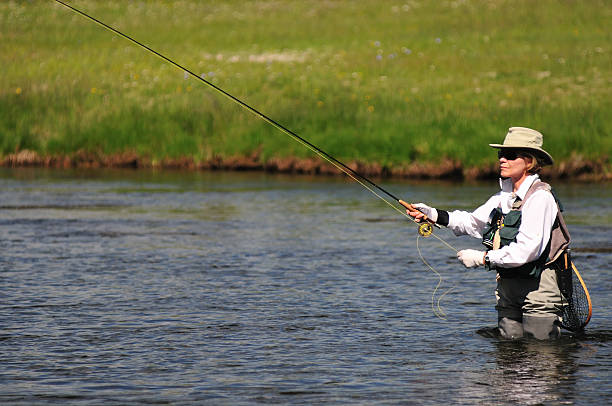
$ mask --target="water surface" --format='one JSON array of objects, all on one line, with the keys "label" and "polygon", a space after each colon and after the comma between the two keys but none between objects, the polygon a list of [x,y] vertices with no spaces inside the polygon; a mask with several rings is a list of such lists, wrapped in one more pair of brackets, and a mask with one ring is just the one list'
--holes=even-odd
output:
[{"label": "water surface", "polygon": [[[480,328],[495,326],[494,275],[481,270],[467,271],[456,261],[454,252],[433,238],[418,240],[415,226],[355,183],[342,179],[217,172],[65,171],[35,169],[0,170],[0,400],[1,404],[311,404],[315,403],[384,404],[607,404],[611,398],[612,244],[609,237],[612,230],[612,189],[609,184],[555,184],[564,205],[573,240],[574,258],[591,289],[595,314],[584,336],[565,335],[559,342],[502,342],[476,334]],[[497,190],[495,184],[385,182],[384,186],[407,200],[430,202],[441,208],[473,208]],[[479,248],[479,242],[440,230],[435,233],[456,248]],[[437,292],[438,277],[423,264],[419,252],[444,279]]]}]

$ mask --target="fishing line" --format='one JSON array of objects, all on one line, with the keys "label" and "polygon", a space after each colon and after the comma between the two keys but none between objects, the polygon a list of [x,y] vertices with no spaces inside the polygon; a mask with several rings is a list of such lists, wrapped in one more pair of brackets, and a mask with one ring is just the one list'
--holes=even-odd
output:
[{"label": "fishing line", "polygon": [[436,294],[441,286],[443,279],[441,274],[432,267],[422,254],[419,243],[421,236],[420,234],[417,234],[416,245],[419,256],[421,260],[431,272],[435,274],[438,278],[438,282],[432,293],[431,298],[431,305],[432,311],[436,317],[441,319],[446,320],[446,314],[441,306],[441,302],[444,296],[445,296],[453,290],[455,289],[455,284],[446,290],[438,297],[437,302],[435,299]]},{"label": "fishing line", "polygon": [[[405,202],[372,181],[321,149],[266,115],[225,91],[219,87],[190,70],[144,44],[78,9],[60,0],[54,0],[58,3],[93,22],[141,47],[174,66],[180,69],[241,106],[292,138],[328,162],[362,186],[399,213],[419,226],[419,236],[432,236],[454,252],[459,251],[443,239],[433,233],[433,226],[440,227],[425,216],[422,222],[414,219],[383,196],[388,196],[407,209],[416,210],[410,204]],[[427,267],[440,278],[438,285],[434,292],[434,296],[443,277],[422,257],[417,238],[417,246],[420,257]],[[438,310],[433,309],[437,317],[444,318],[438,301]],[[433,308],[433,295],[432,297],[432,310]]]}]

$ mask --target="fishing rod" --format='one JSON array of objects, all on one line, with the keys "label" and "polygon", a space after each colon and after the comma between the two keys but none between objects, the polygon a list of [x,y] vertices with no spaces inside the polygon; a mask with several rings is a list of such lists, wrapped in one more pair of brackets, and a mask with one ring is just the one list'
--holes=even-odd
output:
[{"label": "fishing rod", "polygon": [[[86,13],[60,0],[55,0],[56,2],[139,46],[192,76],[251,112],[311,150],[370,191],[397,211],[417,223],[420,222],[408,216],[376,191],[381,192],[412,212],[419,210],[410,204],[397,197],[365,176],[359,173],[323,150],[258,110],[239,99],[212,83],[157,51],[101,21]],[[418,231],[420,235],[425,236],[431,235],[433,231],[432,225],[438,228],[441,227],[425,215],[421,220]]]}]

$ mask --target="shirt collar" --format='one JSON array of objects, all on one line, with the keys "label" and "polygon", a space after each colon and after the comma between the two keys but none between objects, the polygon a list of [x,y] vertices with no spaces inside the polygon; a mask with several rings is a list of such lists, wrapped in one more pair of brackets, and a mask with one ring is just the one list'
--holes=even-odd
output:
[{"label": "shirt collar", "polygon": [[527,192],[533,184],[540,177],[536,174],[534,174],[527,177],[520,186],[517,192],[516,191],[516,196],[523,200]]},{"label": "shirt collar", "polygon": [[501,191],[503,194],[507,194],[523,199],[529,189],[536,180],[539,179],[539,175],[534,174],[527,176],[515,194],[513,191],[513,184],[511,178],[500,178],[499,181]]}]

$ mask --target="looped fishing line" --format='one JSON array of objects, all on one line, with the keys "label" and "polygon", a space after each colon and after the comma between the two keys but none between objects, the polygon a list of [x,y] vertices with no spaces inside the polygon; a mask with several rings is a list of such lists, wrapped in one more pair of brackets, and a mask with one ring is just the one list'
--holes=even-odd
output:
[{"label": "looped fishing line", "polygon": [[[441,319],[446,320],[446,314],[441,306],[441,301],[443,297],[455,288],[454,285],[442,293],[438,298],[437,303],[435,300],[435,296],[442,283],[443,279],[442,275],[426,260],[422,254],[419,242],[422,235],[418,234],[417,233],[416,242],[417,251],[421,260],[431,272],[435,274],[438,278],[438,282],[432,293],[431,298],[431,305],[432,311],[437,318]],[[444,243],[452,249],[458,251],[452,247],[442,239],[436,236],[438,240]]]}]

